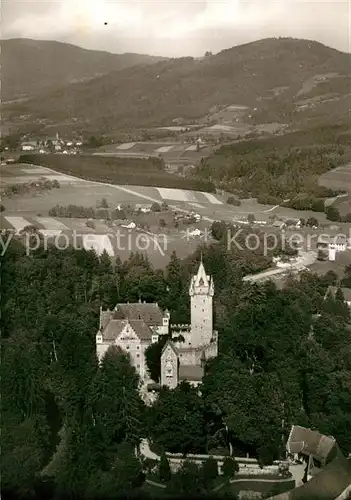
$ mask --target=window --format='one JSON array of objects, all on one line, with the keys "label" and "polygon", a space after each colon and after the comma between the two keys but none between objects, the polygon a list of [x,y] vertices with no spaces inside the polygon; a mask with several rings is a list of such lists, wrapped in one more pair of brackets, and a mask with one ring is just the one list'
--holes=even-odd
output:
[{"label": "window", "polygon": [[202,309],[202,312],[204,312],[204,309]]},{"label": "window", "polygon": [[128,346],[127,344],[126,349],[129,350],[129,345]]},{"label": "window", "polygon": [[140,354],[137,354],[137,358],[141,357],[140,356]]},{"label": "window", "polygon": [[139,348],[141,347],[137,346],[137,350],[139,350]]},{"label": "window", "polygon": [[138,368],[140,369],[140,364],[138,364],[137,367]]}]

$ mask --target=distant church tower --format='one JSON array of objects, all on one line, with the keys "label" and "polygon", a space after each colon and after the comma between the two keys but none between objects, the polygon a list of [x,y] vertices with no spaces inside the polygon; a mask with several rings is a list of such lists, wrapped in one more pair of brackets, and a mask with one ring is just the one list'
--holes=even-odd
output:
[{"label": "distant church tower", "polygon": [[191,343],[193,347],[196,347],[210,343],[213,335],[213,306],[214,286],[212,277],[206,274],[205,269],[201,258],[200,265],[197,274],[192,277],[189,289],[189,293],[191,300]]}]

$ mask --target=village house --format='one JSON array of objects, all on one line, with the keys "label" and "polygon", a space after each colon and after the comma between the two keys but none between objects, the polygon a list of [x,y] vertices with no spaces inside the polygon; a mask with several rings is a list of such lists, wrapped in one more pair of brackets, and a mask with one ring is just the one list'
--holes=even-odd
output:
[{"label": "village house", "polygon": [[318,238],[317,243],[317,251],[320,253],[318,254],[327,256],[329,261],[335,261],[337,253],[346,251],[346,250],[350,249],[350,242],[345,235],[339,234],[337,235],[322,235]]}]

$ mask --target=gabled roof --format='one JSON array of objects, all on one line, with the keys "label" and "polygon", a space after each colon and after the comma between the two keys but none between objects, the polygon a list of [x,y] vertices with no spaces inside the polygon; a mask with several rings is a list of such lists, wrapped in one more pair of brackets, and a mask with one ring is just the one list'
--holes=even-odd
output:
[{"label": "gabled roof", "polygon": [[157,303],[143,303],[129,303],[117,304],[115,308],[115,318],[135,320],[143,320],[147,325],[152,326],[150,325],[161,326],[163,323],[163,312]]},{"label": "gabled roof", "polygon": [[107,341],[112,341],[117,339],[119,335],[123,332],[124,328],[129,324],[134,332],[141,341],[151,341],[152,337],[152,332],[146,323],[142,320],[115,319],[111,319],[104,328],[102,332],[103,339]]},{"label": "gabled roof", "polygon": [[318,460],[323,462],[329,459],[331,455],[335,452],[337,445],[335,439],[331,436],[326,436],[319,433],[318,431],[314,431],[310,429],[299,426],[292,426],[287,445],[288,452],[295,454],[311,455]]},{"label": "gabled roof", "polygon": [[168,340],[164,346],[161,353],[161,358],[162,356],[167,348],[167,347],[171,347],[171,348],[176,355],[177,356],[179,355],[179,351],[178,350],[175,346],[173,342],[170,340]]},{"label": "gabled roof", "polygon": [[102,334],[104,340],[109,341],[114,340],[120,335],[127,324],[127,320],[113,319],[111,319],[107,324],[105,328],[103,329]]},{"label": "gabled roof", "polygon": [[141,341],[151,341],[152,337],[152,332],[147,324],[142,320],[129,320],[129,323],[134,331]]},{"label": "gabled roof", "polygon": [[106,327],[109,322],[113,317],[114,313],[114,311],[106,310],[108,311],[101,311],[100,314],[100,322],[102,330]]},{"label": "gabled roof", "polygon": [[204,370],[202,366],[198,365],[180,365],[179,368],[179,379],[185,381],[185,380],[190,382],[194,381],[201,381],[203,377],[204,374]]}]

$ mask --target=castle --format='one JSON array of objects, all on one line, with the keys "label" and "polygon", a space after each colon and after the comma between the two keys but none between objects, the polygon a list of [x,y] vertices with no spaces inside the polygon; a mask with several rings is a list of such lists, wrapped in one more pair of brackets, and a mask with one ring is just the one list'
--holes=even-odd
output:
[{"label": "castle", "polygon": [[168,339],[162,351],[161,358],[161,376],[160,385],[175,388],[179,382],[187,380],[190,384],[197,386],[201,382],[204,371],[204,363],[207,359],[218,356],[218,339],[217,332],[213,330],[213,306],[214,286],[212,277],[207,275],[201,259],[197,274],[192,277],[189,288],[189,292],[191,304],[191,325],[170,325],[170,314],[168,310],[163,311],[157,303],[145,303],[145,302],[117,304],[113,311],[100,311],[100,326],[96,336],[96,346],[97,356],[100,362],[110,346],[117,345],[130,354],[131,362],[139,375],[142,387],[147,387],[151,382],[146,365],[145,352],[150,344],[158,341],[160,336],[167,335]]}]

